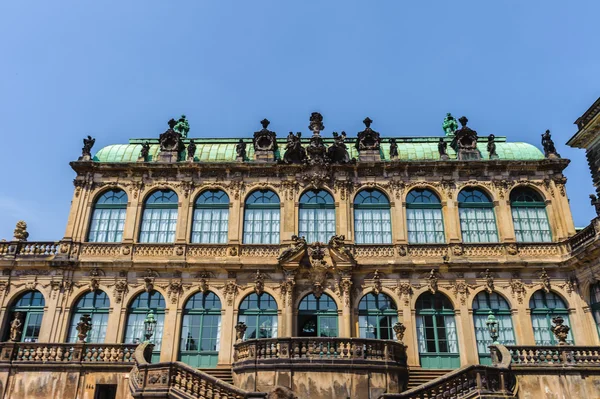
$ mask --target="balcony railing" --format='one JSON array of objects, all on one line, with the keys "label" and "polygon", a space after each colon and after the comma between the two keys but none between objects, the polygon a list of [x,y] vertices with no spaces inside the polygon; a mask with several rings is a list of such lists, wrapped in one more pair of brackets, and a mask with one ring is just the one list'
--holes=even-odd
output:
[{"label": "balcony railing", "polygon": [[573,346],[567,345],[563,346],[505,346],[509,352],[512,360],[511,367],[532,367],[549,366],[553,367],[560,366],[575,366],[600,367],[600,347],[584,346]]},{"label": "balcony railing", "polygon": [[133,363],[133,354],[137,345],[129,344],[92,344],[48,343],[26,343],[22,342],[16,343],[8,342],[0,343],[0,362],[9,362],[15,364],[34,364],[57,363],[101,363],[122,364],[131,366]]},{"label": "balcony railing", "polygon": [[582,246],[595,238],[596,234],[595,224],[592,223],[580,231],[569,240],[570,244],[571,251],[574,251],[578,248]]}]

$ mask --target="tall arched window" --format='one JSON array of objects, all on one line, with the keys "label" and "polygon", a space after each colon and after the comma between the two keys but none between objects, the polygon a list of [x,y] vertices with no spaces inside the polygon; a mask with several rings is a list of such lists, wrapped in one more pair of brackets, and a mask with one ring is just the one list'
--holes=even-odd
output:
[{"label": "tall arched window", "polygon": [[486,323],[490,314],[494,315],[498,323],[497,327],[499,336],[498,343],[505,345],[516,345],[510,307],[507,301],[495,292],[490,293],[483,291],[478,294],[474,299],[473,304],[473,314],[476,338],[478,351],[481,364],[491,365],[491,355],[488,347],[493,343]]},{"label": "tall arched window", "polygon": [[435,294],[427,293],[422,294],[418,299],[416,305],[417,319],[417,333],[420,359],[422,368],[452,369],[460,366],[458,343],[454,311],[453,307],[449,299],[444,295],[439,292]]},{"label": "tall arched window", "polygon": [[498,236],[493,203],[488,195],[479,189],[470,187],[462,189],[458,196],[458,201],[462,240],[466,243],[475,243],[498,242]]},{"label": "tall arched window", "polygon": [[314,294],[309,294],[303,298],[299,305],[298,318],[298,322],[299,336],[304,337],[338,337],[338,319],[337,306],[335,302],[329,295],[323,294],[317,299]]},{"label": "tall arched window", "polygon": [[88,242],[121,242],[122,240],[127,204],[127,194],[122,189],[115,189],[104,192],[96,201],[93,209],[88,236]]},{"label": "tall arched window", "polygon": [[390,203],[387,197],[381,191],[372,189],[367,189],[359,192],[356,196],[354,202],[354,220],[355,240],[356,244],[388,244],[392,242],[391,229]]},{"label": "tall arched window", "polygon": [[145,338],[144,334],[145,330],[144,321],[151,309],[157,322],[154,333],[151,338],[151,342],[155,345],[152,356],[152,360],[158,362],[160,358],[160,354],[164,324],[165,308],[166,307],[164,297],[157,291],[143,292],[136,296],[131,303],[128,309],[128,314],[124,342],[128,344],[144,342]]},{"label": "tall arched window", "polygon": [[[561,315],[564,320],[564,325],[570,326],[569,313],[565,303],[559,296],[552,292],[546,292],[543,290],[538,290],[533,295],[530,300],[531,317],[536,345],[557,345],[558,341],[552,332],[552,318]],[[568,334],[567,342],[573,345],[573,339],[571,331]]]},{"label": "tall arched window", "polygon": [[395,335],[392,328],[397,321],[397,308],[393,300],[388,296],[382,293],[378,294],[370,293],[363,297],[359,303],[359,334],[360,338],[388,339],[389,340],[395,339]]},{"label": "tall arched window", "polygon": [[191,240],[192,243],[215,244],[223,244],[228,242],[228,236],[229,198],[225,192],[221,190],[206,190],[197,197],[194,206],[193,223],[192,227]]},{"label": "tall arched window", "polygon": [[[44,311],[45,301],[41,292],[37,291],[29,291],[20,295],[10,309],[8,320],[8,323],[12,322],[17,315],[22,324],[22,332],[20,338],[20,342],[38,342],[39,334],[41,328]],[[5,340],[8,340],[10,335],[10,328],[6,328]]]},{"label": "tall arched window", "polygon": [[221,318],[221,302],[218,296],[211,292],[204,293],[200,292],[191,297],[186,303],[183,314],[180,351],[179,356],[180,360],[193,367],[215,367],[217,363],[218,353],[220,346]]},{"label": "tall arched window", "polygon": [[408,194],[406,199],[408,240],[410,244],[437,243],[445,243],[444,225],[441,202],[438,196],[430,190],[426,189],[413,189]]},{"label": "tall arched window", "polygon": [[590,302],[591,308],[593,315],[597,328],[598,333],[600,336],[600,281],[590,286]]},{"label": "tall arched window", "polygon": [[335,211],[335,207],[333,197],[327,191],[321,190],[309,190],[302,195],[299,202],[299,236],[304,236],[309,243],[316,242],[322,242],[327,243],[331,237],[335,235],[336,230]]},{"label": "tall arched window", "polygon": [[77,342],[78,339],[76,327],[81,318],[85,314],[91,315],[91,329],[87,335],[86,342],[91,343],[104,343],[106,335],[110,305],[110,301],[106,293],[102,291],[93,291],[87,293],[80,298],[73,309],[69,331],[68,342]]},{"label": "tall arched window", "polygon": [[538,192],[530,188],[520,187],[513,190],[510,195],[511,208],[515,234],[517,242],[552,242],[551,233],[547,215],[545,202]]},{"label": "tall arched window", "polygon": [[171,243],[175,241],[175,236],[178,213],[178,196],[173,190],[158,190],[151,194],[146,200],[143,213],[139,239],[140,243]]},{"label": "tall arched window", "polygon": [[280,231],[280,200],[276,193],[270,190],[257,190],[250,194],[246,200],[245,204],[244,219],[244,229],[243,244],[278,244]]},{"label": "tall arched window", "polygon": [[277,312],[277,304],[275,300],[271,295],[264,293],[260,295],[253,293],[245,297],[241,303],[239,309],[239,313],[238,322],[244,322],[247,327],[245,334],[245,339],[266,338],[276,338],[278,329]]}]

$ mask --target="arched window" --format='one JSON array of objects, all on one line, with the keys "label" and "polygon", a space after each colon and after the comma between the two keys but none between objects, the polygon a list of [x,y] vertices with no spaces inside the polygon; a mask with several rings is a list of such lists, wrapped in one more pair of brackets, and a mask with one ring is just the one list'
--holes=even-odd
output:
[{"label": "arched window", "polygon": [[221,190],[206,190],[197,197],[194,206],[193,223],[192,227],[191,240],[192,243],[213,244],[223,244],[228,242],[228,235],[229,198],[225,192]]},{"label": "arched window", "polygon": [[145,202],[139,238],[140,243],[171,243],[175,241],[175,236],[178,213],[178,198],[176,193],[171,190],[158,190],[151,194]]},{"label": "arched window", "polygon": [[211,292],[204,293],[200,292],[191,297],[186,303],[184,308],[181,335],[181,341],[179,359],[192,367],[215,367],[217,363],[218,353],[220,346],[221,318],[221,302],[218,296]]},{"label": "arched window", "polygon": [[125,344],[145,342],[145,330],[144,321],[151,309],[157,322],[154,333],[151,338],[151,342],[155,345],[152,356],[152,360],[158,362],[160,358],[160,354],[164,324],[165,308],[166,307],[164,297],[158,291],[142,292],[134,298],[129,307],[124,342]]},{"label": "arched window", "polygon": [[382,293],[378,294],[370,293],[363,297],[359,303],[359,334],[360,338],[386,339],[391,340],[395,339],[395,335],[392,328],[397,321],[397,308],[393,300],[388,296]]},{"label": "arched window", "polygon": [[335,235],[336,228],[335,213],[335,207],[333,197],[327,191],[321,190],[309,190],[302,195],[299,202],[299,236],[304,236],[309,243],[316,242],[322,242],[327,243],[331,237]]},{"label": "arched window", "polygon": [[427,189],[413,189],[408,194],[406,199],[408,240],[410,244],[435,243],[445,243],[444,224],[440,199],[435,193]]},{"label": "arched window", "polygon": [[[9,325],[14,320],[16,315],[22,323],[22,331],[19,342],[38,342],[39,334],[41,328],[44,311],[45,301],[41,292],[37,291],[29,291],[20,295],[10,310],[8,321]],[[5,341],[10,338],[10,325],[6,330]]]},{"label": "arched window", "polygon": [[338,337],[338,319],[337,306],[335,302],[329,295],[323,294],[318,298],[313,294],[309,294],[303,298],[299,305],[298,320],[299,336],[304,337]]},{"label": "arched window", "polygon": [[91,329],[87,335],[86,342],[91,343],[104,343],[106,335],[110,305],[110,301],[106,293],[102,291],[93,291],[87,293],[80,298],[74,307],[69,330],[68,342],[74,343],[78,340],[76,327],[82,316],[88,313],[91,317]]},{"label": "arched window", "polygon": [[244,221],[244,229],[243,244],[278,244],[280,231],[280,200],[276,193],[270,190],[257,190],[250,194],[246,200],[245,204]]},{"label": "arched window", "polygon": [[275,300],[271,295],[264,293],[259,296],[255,292],[245,297],[241,303],[239,309],[239,313],[238,322],[244,322],[247,327],[245,334],[245,339],[266,338],[276,338],[278,329],[277,312],[277,304]]},{"label": "arched window", "polygon": [[491,365],[491,355],[488,347],[493,343],[486,323],[490,314],[494,315],[498,323],[497,327],[499,336],[498,343],[505,345],[516,345],[510,307],[507,301],[495,292],[490,293],[483,291],[478,294],[474,299],[473,304],[473,314],[476,338],[478,351],[481,364]]},{"label": "arched window", "polygon": [[88,236],[88,242],[121,242],[122,240],[127,204],[127,194],[122,189],[115,189],[104,192],[95,202],[92,214]]},{"label": "arched window", "polygon": [[530,188],[521,187],[513,190],[510,195],[511,208],[515,234],[517,242],[551,242],[552,238],[544,201],[540,195],[534,190]]},{"label": "arched window", "polygon": [[422,368],[452,369],[460,366],[458,343],[454,311],[452,304],[446,296],[438,292],[437,294],[425,293],[418,298],[416,305],[417,319],[417,332],[419,351]]},{"label": "arched window", "polygon": [[590,300],[591,308],[593,315],[594,319],[596,323],[598,333],[600,334],[600,281],[590,286]]},{"label": "arched window", "polygon": [[388,244],[392,242],[391,229],[390,203],[387,197],[381,191],[372,189],[367,189],[359,192],[356,196],[354,202],[354,220],[355,240],[356,244]]},{"label": "arched window", "polygon": [[[552,332],[552,318],[561,315],[564,320],[564,325],[570,326],[569,313],[567,308],[563,300],[559,296],[552,292],[547,293],[542,290],[538,290],[533,295],[530,300],[531,317],[536,345],[557,345],[558,341]],[[570,330],[567,339],[568,343],[573,344],[573,338]]]},{"label": "arched window", "polygon": [[466,243],[475,243],[498,242],[498,236],[494,211],[494,206],[488,195],[479,189],[468,187],[462,190],[458,196],[458,201],[462,240]]}]

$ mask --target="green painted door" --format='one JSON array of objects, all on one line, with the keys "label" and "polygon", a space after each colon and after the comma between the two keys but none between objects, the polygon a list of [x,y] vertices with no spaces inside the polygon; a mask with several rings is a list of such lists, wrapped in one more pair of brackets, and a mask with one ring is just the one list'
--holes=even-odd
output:
[{"label": "green painted door", "polygon": [[218,297],[212,291],[205,294],[199,293],[191,297],[185,305],[182,326],[179,360],[193,367],[202,368],[211,368],[217,365],[220,341],[221,321],[221,303]]},{"label": "green painted door", "polygon": [[442,369],[449,369],[458,368],[460,364],[458,345],[454,315],[454,311],[451,302],[442,294],[438,293],[434,294],[427,293],[420,296],[417,302],[417,329],[420,361],[423,368]]}]

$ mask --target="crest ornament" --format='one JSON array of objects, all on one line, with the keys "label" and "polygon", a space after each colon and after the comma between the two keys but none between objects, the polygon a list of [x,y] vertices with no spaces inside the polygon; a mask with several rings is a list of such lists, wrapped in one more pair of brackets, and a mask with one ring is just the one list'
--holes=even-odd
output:
[{"label": "crest ornament", "polygon": [[461,128],[455,131],[455,136],[450,146],[457,152],[458,160],[477,160],[482,157],[477,148],[477,141],[478,137],[476,131],[467,126],[468,120],[464,115],[459,120]]},{"label": "crest ornament", "polygon": [[323,243],[315,242],[308,247],[309,258],[312,267],[310,272],[310,276],[313,287],[313,293],[317,299],[320,298],[324,290],[324,285],[326,280],[329,267],[324,259],[325,255],[324,247]]},{"label": "crest ornament", "polygon": [[183,149],[182,134],[174,130],[177,123],[173,118],[168,123],[169,128],[163,133],[159,136],[160,150],[162,152],[167,152],[172,151],[178,152]]},{"label": "crest ornament", "polygon": [[257,151],[270,152],[274,152],[277,148],[276,133],[267,129],[271,121],[265,118],[260,122],[262,126],[261,130],[254,133],[253,142],[254,150]]},{"label": "crest ornament", "polygon": [[380,134],[374,130],[370,127],[373,121],[367,116],[363,121],[365,125],[365,130],[358,133],[358,137],[355,146],[358,151],[367,150],[379,150],[381,142]]}]

